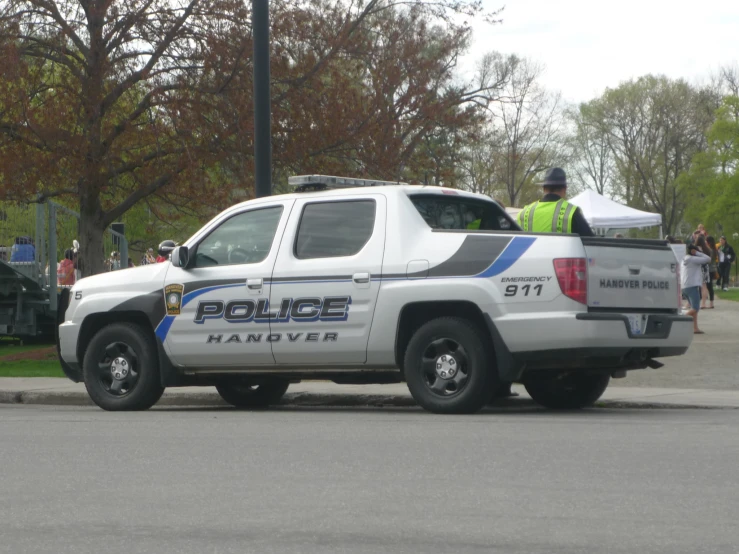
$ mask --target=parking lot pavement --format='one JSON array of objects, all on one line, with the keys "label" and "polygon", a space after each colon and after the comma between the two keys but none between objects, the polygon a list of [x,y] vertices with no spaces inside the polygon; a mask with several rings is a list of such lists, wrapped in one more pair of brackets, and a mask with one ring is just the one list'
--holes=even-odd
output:
[{"label": "parking lot pavement", "polygon": [[144,413],[110,413],[87,407],[0,405],[0,499],[0,552],[16,554],[216,553],[221,554],[445,553],[690,554],[735,554],[739,538],[739,482],[735,460],[739,454],[739,410],[593,410],[569,415],[529,409],[493,410],[471,416],[436,416],[417,409],[286,408],[267,412],[244,412],[227,409],[162,409]]},{"label": "parking lot pavement", "polygon": [[727,390],[739,391],[739,302],[721,300],[716,298],[715,309],[699,311],[699,326],[706,334],[696,335],[688,352],[682,356],[661,359],[665,366],[656,370],[647,369],[629,372],[626,378],[612,381],[613,386],[636,387],[652,387]]}]

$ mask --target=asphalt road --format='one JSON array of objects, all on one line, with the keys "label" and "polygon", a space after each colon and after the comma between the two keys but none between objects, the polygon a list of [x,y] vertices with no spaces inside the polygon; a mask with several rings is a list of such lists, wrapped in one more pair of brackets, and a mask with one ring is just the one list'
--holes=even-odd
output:
[{"label": "asphalt road", "polygon": [[106,413],[97,409],[0,405],[0,552],[7,553],[287,553],[617,553],[736,553],[739,548],[739,432],[739,410],[653,410],[597,409],[575,414],[557,414],[533,408],[493,410],[473,416],[435,416],[415,409],[289,410],[250,413],[227,409],[157,409],[143,413]]}]

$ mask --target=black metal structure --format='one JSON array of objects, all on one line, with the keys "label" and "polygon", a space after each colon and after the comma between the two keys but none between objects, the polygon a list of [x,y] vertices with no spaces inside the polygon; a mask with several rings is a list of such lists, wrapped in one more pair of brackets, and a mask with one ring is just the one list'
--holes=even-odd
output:
[{"label": "black metal structure", "polygon": [[253,67],[254,116],[255,191],[257,197],[271,196],[272,188],[271,127],[270,84],[269,14],[269,0],[252,0]]}]

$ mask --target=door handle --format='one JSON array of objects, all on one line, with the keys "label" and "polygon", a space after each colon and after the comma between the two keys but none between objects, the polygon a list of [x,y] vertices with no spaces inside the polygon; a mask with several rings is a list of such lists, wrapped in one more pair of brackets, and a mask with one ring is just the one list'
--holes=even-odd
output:
[{"label": "door handle", "polygon": [[361,272],[363,273],[355,273],[353,276],[353,281],[356,283],[361,284],[365,284],[370,282],[370,273],[366,272]]},{"label": "door handle", "polygon": [[263,288],[263,279],[261,278],[255,278],[253,279],[247,279],[246,284],[248,289],[253,290],[258,290]]}]

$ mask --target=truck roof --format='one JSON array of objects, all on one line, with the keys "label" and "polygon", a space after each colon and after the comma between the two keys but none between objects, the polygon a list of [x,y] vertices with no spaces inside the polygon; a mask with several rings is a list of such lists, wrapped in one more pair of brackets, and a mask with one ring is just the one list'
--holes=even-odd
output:
[{"label": "truck roof", "polygon": [[489,202],[496,202],[491,197],[481,194],[445,187],[422,185],[399,184],[386,186],[370,187],[355,187],[330,189],[319,191],[293,192],[248,200],[235,205],[230,209],[236,209],[243,206],[269,202],[277,198],[281,199],[306,198],[322,198],[355,196],[380,192],[388,196],[403,194],[408,195],[421,193],[428,194],[450,195],[481,200]]}]

